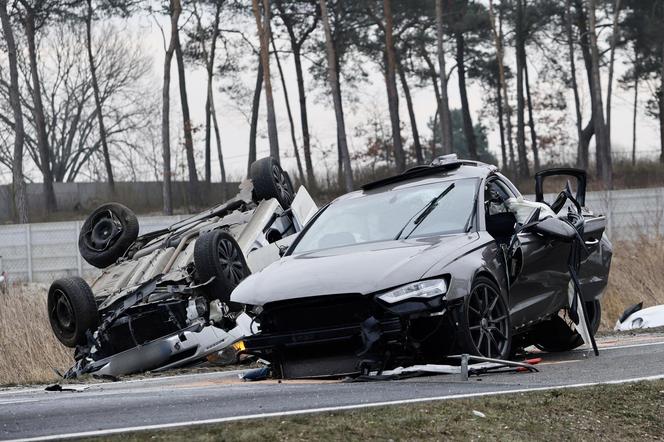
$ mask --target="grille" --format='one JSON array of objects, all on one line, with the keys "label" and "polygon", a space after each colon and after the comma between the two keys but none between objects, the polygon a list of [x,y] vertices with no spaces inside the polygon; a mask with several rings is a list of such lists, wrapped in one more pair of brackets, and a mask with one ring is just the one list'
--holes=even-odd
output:
[{"label": "grille", "polygon": [[371,303],[368,297],[357,294],[347,294],[343,295],[331,295],[270,303],[265,305],[261,321],[261,328],[263,332],[272,333],[278,333],[329,328],[348,325],[358,325],[371,315]]}]

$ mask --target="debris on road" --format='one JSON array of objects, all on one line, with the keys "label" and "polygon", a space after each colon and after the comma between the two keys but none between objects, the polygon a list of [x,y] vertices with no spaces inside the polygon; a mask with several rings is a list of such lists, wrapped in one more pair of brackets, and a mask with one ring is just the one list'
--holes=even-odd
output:
[{"label": "debris on road", "polygon": [[643,309],[643,301],[627,308],[623,313],[615,325],[614,330],[619,331],[623,331],[637,329],[654,328],[664,326],[664,305],[653,306]]}]

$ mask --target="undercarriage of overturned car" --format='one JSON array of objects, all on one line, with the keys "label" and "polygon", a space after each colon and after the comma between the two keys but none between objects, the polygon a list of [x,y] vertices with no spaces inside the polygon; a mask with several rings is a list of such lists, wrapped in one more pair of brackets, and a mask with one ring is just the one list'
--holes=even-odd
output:
[{"label": "undercarriage of overturned car", "polygon": [[[606,287],[613,247],[604,233],[606,219],[585,208],[586,173],[577,169],[549,169],[536,174],[536,201],[525,200],[513,184],[492,166],[477,162],[443,158],[429,166],[420,166],[393,177],[366,185],[360,190],[343,196],[319,210],[289,248],[284,257],[244,280],[232,293],[231,301],[245,304],[260,325],[260,331],[244,339],[246,352],[270,361],[274,376],[288,378],[354,375],[422,363],[443,363],[457,353],[506,360],[531,344],[545,351],[565,351],[584,345],[595,347],[594,335],[600,325],[600,299]],[[544,183],[548,177],[570,178],[553,201],[545,202]]]}]

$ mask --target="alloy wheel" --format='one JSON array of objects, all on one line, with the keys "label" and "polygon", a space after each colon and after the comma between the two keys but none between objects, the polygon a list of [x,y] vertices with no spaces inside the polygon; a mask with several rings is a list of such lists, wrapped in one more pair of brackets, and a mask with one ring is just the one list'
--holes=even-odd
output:
[{"label": "alloy wheel", "polygon": [[485,357],[500,357],[504,355],[509,344],[509,319],[507,310],[504,302],[500,295],[489,285],[485,283],[477,284],[468,299],[468,327],[473,343],[479,354]]}]

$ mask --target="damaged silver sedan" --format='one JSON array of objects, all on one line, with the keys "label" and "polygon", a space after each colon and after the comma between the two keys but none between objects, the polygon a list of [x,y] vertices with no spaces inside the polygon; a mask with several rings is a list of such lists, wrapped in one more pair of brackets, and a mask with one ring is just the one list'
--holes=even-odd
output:
[{"label": "damaged silver sedan", "polygon": [[282,250],[318,209],[303,186],[295,195],[289,177],[271,157],[254,162],[251,168],[251,179],[241,184],[239,194],[225,203],[161,230],[138,236],[138,220],[128,208],[114,203],[103,205],[92,213],[84,223],[79,236],[79,249],[84,259],[103,270],[91,284],[78,277],[58,279],[51,285],[48,296],[48,315],[54,334],[64,345],[75,348],[76,363],[64,376],[69,377],[92,373],[115,376],[149,370],[161,370],[195,362],[229,347],[256,330],[241,305],[229,302],[231,291],[247,276],[279,258]]},{"label": "damaged silver sedan", "polygon": [[[507,360],[517,348],[534,344],[547,351],[565,351],[592,342],[600,321],[600,300],[607,282],[613,247],[604,234],[606,219],[585,209],[586,172],[574,169],[546,170],[537,174],[537,201],[527,201],[495,167],[477,162],[443,157],[429,166],[419,166],[394,177],[365,185],[361,190],[344,195],[320,210],[281,259],[243,281],[233,292],[231,300],[252,306],[262,330],[244,340],[247,351],[271,362],[275,376],[290,378],[356,374],[421,363],[434,363],[458,352]],[[543,181],[550,176],[569,176],[576,184],[576,194],[569,180],[554,202],[544,202]]]}]

